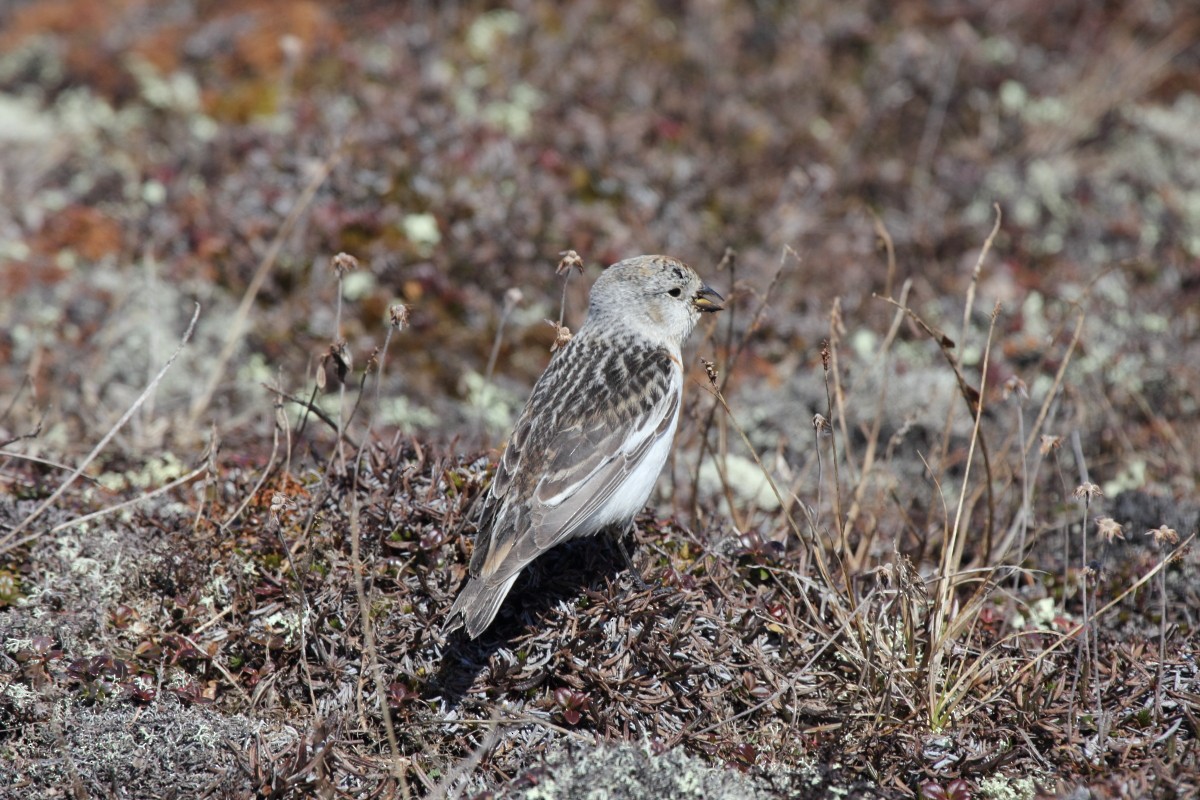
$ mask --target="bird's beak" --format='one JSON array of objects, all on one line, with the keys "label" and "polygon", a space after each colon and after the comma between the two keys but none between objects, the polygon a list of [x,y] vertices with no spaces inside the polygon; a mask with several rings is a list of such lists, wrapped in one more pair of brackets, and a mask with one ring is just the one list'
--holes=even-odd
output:
[{"label": "bird's beak", "polygon": [[703,285],[693,300],[693,304],[700,312],[714,312],[723,310],[723,297],[714,290],[706,285]]}]

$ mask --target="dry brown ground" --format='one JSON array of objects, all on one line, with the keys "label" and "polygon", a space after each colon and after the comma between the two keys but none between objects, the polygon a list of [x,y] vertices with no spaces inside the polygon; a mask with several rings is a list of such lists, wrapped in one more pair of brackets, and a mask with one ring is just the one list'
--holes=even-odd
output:
[{"label": "dry brown ground", "polygon": [[[0,797],[594,797],[1191,797],[1200,791],[1197,506],[1200,440],[1200,14],[1187,3],[659,2],[371,3],[40,0],[0,8]],[[600,264],[653,250],[691,262],[731,303],[691,343],[686,413],[675,456],[636,535],[635,559],[651,589],[639,590],[610,541],[577,541],[529,569],[493,627],[476,643],[438,633],[471,552],[465,510],[486,484],[511,417],[547,360],[561,298],[575,327]],[[565,249],[578,250],[589,271],[563,285],[552,269]],[[343,251],[359,268],[339,277],[330,261]],[[389,327],[388,309],[405,304],[408,325]]]}]

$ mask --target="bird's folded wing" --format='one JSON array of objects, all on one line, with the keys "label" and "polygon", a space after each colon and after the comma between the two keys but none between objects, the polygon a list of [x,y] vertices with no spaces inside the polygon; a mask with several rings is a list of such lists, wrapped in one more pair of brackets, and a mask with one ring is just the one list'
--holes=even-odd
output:
[{"label": "bird's folded wing", "polygon": [[602,420],[593,420],[562,432],[555,442],[556,455],[545,475],[534,490],[532,514],[534,524],[531,530],[533,542],[540,552],[576,536],[593,532],[608,521],[596,518],[617,492],[638,490],[624,485],[663,438],[672,436],[679,407],[679,391],[667,391],[644,415],[625,424],[613,426]]}]

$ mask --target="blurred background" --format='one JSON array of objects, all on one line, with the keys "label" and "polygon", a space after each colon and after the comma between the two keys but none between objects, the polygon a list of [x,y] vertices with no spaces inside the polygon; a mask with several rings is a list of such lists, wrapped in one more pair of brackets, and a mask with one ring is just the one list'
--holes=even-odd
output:
[{"label": "blurred background", "polygon": [[[988,385],[1019,376],[1039,403],[1059,367],[1079,312],[1088,319],[1058,414],[1089,434],[1089,454],[1105,479],[1117,480],[1137,453],[1137,481],[1194,488],[1200,313],[1200,6],[1181,2],[771,2],[369,2],[77,0],[7,1],[0,15],[0,441],[31,433],[23,453],[85,452],[117,420],[175,348],[197,301],[203,307],[195,336],[152,399],[116,440],[125,454],[194,453],[212,423],[249,458],[268,447],[275,389],[306,397],[331,342],[344,339],[356,371],[385,340],[389,305],[406,303],[412,325],[390,341],[375,429],[457,440],[464,450],[497,444],[547,359],[563,284],[553,271],[562,251],[576,249],[589,269],[567,285],[566,325],[579,327],[589,285],[602,266],[635,253],[664,252],[685,259],[733,302],[692,348],[720,365],[735,407],[762,447],[790,460],[811,437],[811,414],[827,407],[818,353],[838,303],[845,378],[871,397],[848,432],[884,413],[884,435],[928,423],[939,430],[956,391],[927,335],[906,322],[899,331],[890,402],[877,409],[868,368],[896,309],[875,295],[896,296],[911,279],[910,306],[958,339],[965,363],[978,369],[993,304],[1002,303]],[[962,318],[971,274],[997,208],[1004,214],[968,319]],[[510,288],[522,293],[505,322],[493,377],[485,373]],[[329,259],[344,250],[361,263],[339,283]]]}]

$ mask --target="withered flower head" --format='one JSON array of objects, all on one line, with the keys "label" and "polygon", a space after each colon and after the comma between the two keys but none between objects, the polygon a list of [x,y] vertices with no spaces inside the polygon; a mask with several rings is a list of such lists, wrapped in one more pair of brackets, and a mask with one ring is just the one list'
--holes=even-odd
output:
[{"label": "withered flower head", "polygon": [[556,329],[556,335],[555,340],[550,349],[551,353],[555,352],[565,346],[572,338],[572,334],[569,327],[565,326],[554,320],[545,320],[547,324]]},{"label": "withered flower head", "polygon": [[1061,436],[1055,435],[1042,435],[1040,438],[1040,454],[1046,455],[1053,451],[1061,448],[1063,441]]},{"label": "withered flower head", "polygon": [[1022,401],[1027,400],[1029,396],[1027,387],[1024,381],[1015,375],[1009,377],[1005,382],[1003,386],[1002,397],[1006,400],[1015,395],[1017,399]]},{"label": "withered flower head", "polygon": [[1156,544],[1160,546],[1173,546],[1178,544],[1179,539],[1177,531],[1164,524],[1158,528],[1146,531],[1146,535],[1152,536]]},{"label": "withered flower head", "polygon": [[1100,536],[1110,543],[1115,539],[1124,539],[1122,526],[1110,517],[1101,517],[1096,520],[1097,530]]},{"label": "withered flower head", "polygon": [[572,268],[576,268],[582,275],[584,271],[584,266],[582,258],[572,249],[560,253],[561,258],[556,268],[556,274],[561,276],[569,273]]},{"label": "withered flower head", "polygon": [[344,252],[340,252],[332,258],[331,263],[336,275],[340,279],[348,272],[358,268],[359,264],[358,260],[353,256]]}]

